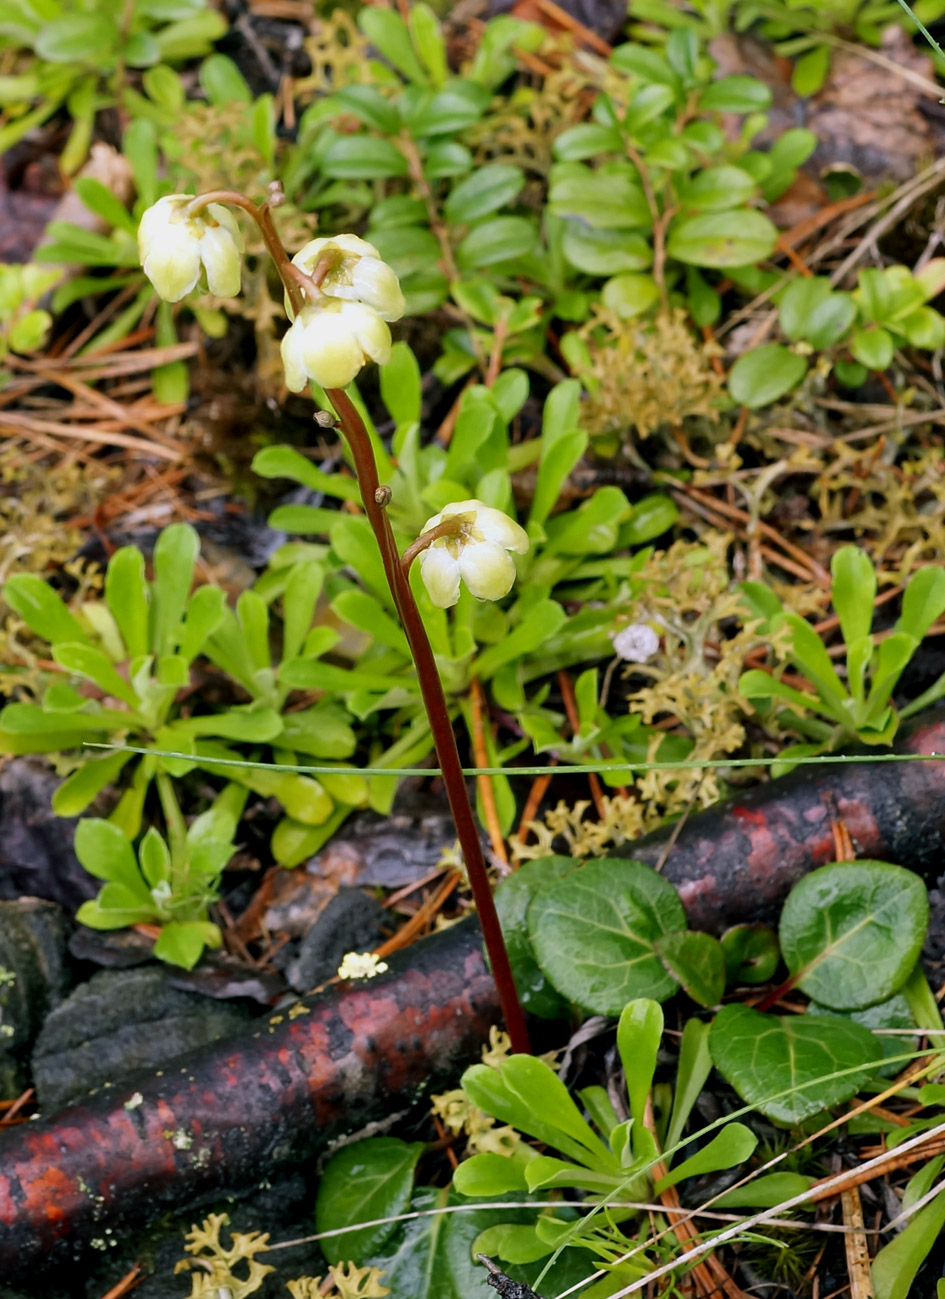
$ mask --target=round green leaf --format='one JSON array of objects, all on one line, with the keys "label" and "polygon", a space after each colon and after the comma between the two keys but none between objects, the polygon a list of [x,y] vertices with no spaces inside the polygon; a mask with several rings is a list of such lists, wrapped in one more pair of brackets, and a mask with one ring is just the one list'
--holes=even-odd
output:
[{"label": "round green leaf", "polygon": [[668,255],[686,264],[703,267],[735,267],[756,263],[770,256],[777,243],[778,231],[772,222],[760,212],[748,209],[709,213],[672,222],[668,244]]},{"label": "round green leaf", "polygon": [[805,1015],[781,1018],[763,1014],[742,1005],[727,1005],[717,1013],[709,1034],[709,1048],[715,1065],[744,1101],[777,1122],[794,1125],[825,1109],[849,1099],[874,1074],[874,1063],[882,1054],[868,1028],[830,1016]]},{"label": "round green leaf", "polygon": [[721,1001],[725,990],[726,969],[725,956],[719,941],[708,933],[684,929],[656,939],[655,948],[668,971],[694,1001],[703,1006],[715,1006]]},{"label": "round green leaf", "polygon": [[572,1001],[596,1013],[617,1016],[630,1000],[647,997],[662,1002],[676,991],[676,982],[665,970],[653,946],[658,938],[686,927],[685,913],[674,887],[642,862],[618,859],[599,859],[579,868],[537,895],[528,911],[529,932],[539,964],[558,990]]},{"label": "round green leaf", "polygon": [[699,108],[705,110],[712,110],[729,113],[747,113],[766,110],[770,105],[772,97],[770,89],[759,80],[746,76],[730,76],[714,82],[704,90],[700,98]]},{"label": "round green leaf", "polygon": [[850,342],[850,350],[854,358],[868,370],[883,371],[892,363],[894,348],[892,337],[887,330],[881,327],[872,327],[855,331]]},{"label": "round green leaf", "polygon": [[807,371],[807,361],[780,344],[768,344],[743,354],[733,365],[728,378],[729,393],[734,401],[751,409],[757,409],[775,402],[798,385]]},{"label": "round green leaf", "polygon": [[322,1241],[323,1252],[330,1263],[339,1263],[351,1258],[367,1257],[385,1244],[398,1228],[395,1221],[358,1229],[356,1224],[401,1214],[410,1202],[415,1166],[424,1148],[421,1143],[409,1143],[392,1137],[381,1137],[360,1141],[339,1151],[327,1164],[319,1184],[315,1212],[316,1230],[320,1233],[350,1227],[355,1228]]},{"label": "round green leaf", "polygon": [[752,985],[765,983],[773,977],[780,961],[780,950],[776,934],[770,926],[765,924],[740,924],[729,929],[722,935],[721,943],[727,965],[727,981],[733,984],[747,984]]},{"label": "round green leaf", "polygon": [[608,280],[603,287],[601,296],[604,305],[615,312],[623,319],[630,319],[647,312],[659,299],[659,289],[652,276],[631,272],[626,272]]},{"label": "round green leaf", "polygon": [[860,1009],[888,999],[902,987],[914,967],[924,942],[929,916],[927,889],[919,876],[899,866],[875,861],[830,864],[808,874],[794,887],[785,904],[780,922],[780,939],[785,962],[795,982],[810,998],[835,1010]]},{"label": "round green leaf", "polygon": [[528,931],[527,915],[530,902],[538,889],[572,872],[576,867],[574,860],[563,856],[553,856],[526,862],[498,886],[495,893],[495,902],[515,982],[523,1007],[531,1013],[543,1018],[557,1018],[563,1015],[566,1008],[561,998],[549,984],[537,962]]}]

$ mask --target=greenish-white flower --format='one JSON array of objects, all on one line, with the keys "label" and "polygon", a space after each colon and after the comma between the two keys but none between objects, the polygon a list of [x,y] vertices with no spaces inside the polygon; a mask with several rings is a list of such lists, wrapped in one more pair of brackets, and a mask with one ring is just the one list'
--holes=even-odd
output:
[{"label": "greenish-white flower", "polygon": [[325,388],[343,388],[351,383],[368,359],[382,365],[390,359],[391,335],[387,324],[374,309],[360,303],[338,299],[304,306],[281,341],[281,351],[287,386],[294,392],[301,392],[311,379]]},{"label": "greenish-white flower", "polygon": [[473,499],[450,504],[426,522],[423,531],[427,532],[447,521],[457,525],[456,532],[436,538],[419,556],[421,578],[435,606],[442,608],[452,607],[459,600],[461,580],[478,600],[497,600],[506,595],[513,585],[516,574],[512,553],[524,554],[529,548],[529,539],[523,528],[501,511]]},{"label": "greenish-white flower", "polygon": [[[292,259],[294,264],[311,276],[323,255],[334,252],[335,260],[319,286],[322,293],[326,298],[360,303],[373,309],[385,321],[397,321],[405,312],[405,299],[395,272],[382,260],[378,251],[372,244],[354,235],[341,234],[328,238],[318,238],[307,243]],[[287,310],[291,316],[290,304],[286,301]]]},{"label": "greenish-white flower", "polygon": [[167,301],[176,302],[196,287],[203,268],[210,292],[221,297],[234,296],[240,292],[242,239],[234,217],[224,205],[212,203],[192,214],[189,210],[194,195],[169,195],[160,199],[143,213],[138,231],[139,254],[144,271],[160,296]]}]

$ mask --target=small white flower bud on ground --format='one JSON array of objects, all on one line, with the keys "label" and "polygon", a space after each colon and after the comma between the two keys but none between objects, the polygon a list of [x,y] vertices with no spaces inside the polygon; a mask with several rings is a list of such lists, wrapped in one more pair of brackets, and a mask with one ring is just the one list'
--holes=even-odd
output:
[{"label": "small white flower bud on ground", "polygon": [[301,392],[311,379],[324,388],[343,388],[352,382],[368,359],[384,365],[390,358],[391,340],[389,327],[372,308],[359,303],[339,300],[304,306],[282,340],[281,350],[287,385],[291,391]]},{"label": "small white flower bud on ground", "polygon": [[522,554],[528,550],[529,540],[524,529],[502,512],[474,499],[450,504],[426,522],[423,531],[427,532],[447,520],[456,520],[462,525],[455,534],[438,538],[419,555],[421,578],[435,606],[448,609],[458,601],[461,579],[478,600],[497,600],[507,594],[515,580],[515,567],[510,552]]},{"label": "small white flower bud on ground", "polygon": [[635,663],[645,663],[655,655],[659,648],[659,636],[651,627],[643,623],[628,625],[612,635],[614,653],[624,661]]},{"label": "small white flower bud on ground", "polygon": [[[381,258],[376,248],[368,242],[351,234],[343,234],[328,238],[321,238],[310,241],[291,260],[310,276],[323,254],[333,252],[340,254],[322,281],[320,288],[325,297],[360,303],[371,308],[385,321],[397,321],[405,311],[405,300],[396,274]],[[287,311],[292,314],[287,300]]]},{"label": "small white flower bud on ground", "polygon": [[345,955],[337,972],[339,978],[346,980],[358,978],[369,979],[388,970],[389,966],[374,953],[362,953],[350,952]]},{"label": "small white flower bud on ground", "polygon": [[196,287],[203,267],[210,292],[221,297],[235,296],[240,292],[242,239],[234,217],[223,205],[212,203],[192,215],[187,212],[194,195],[167,195],[143,212],[138,231],[139,254],[144,271],[159,295],[167,301],[176,302]]}]

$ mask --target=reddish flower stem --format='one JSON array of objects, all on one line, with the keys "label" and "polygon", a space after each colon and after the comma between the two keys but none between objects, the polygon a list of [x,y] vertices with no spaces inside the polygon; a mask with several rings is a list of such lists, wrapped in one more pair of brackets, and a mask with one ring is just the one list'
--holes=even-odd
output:
[{"label": "reddish flower stem", "polygon": [[378,544],[387,579],[416,665],[423,700],[480,921],[506,1025],[514,1052],[531,1053],[525,1020],[516,989],[489,882],[482,846],[472,809],[445,695],[430,643],[405,572],[384,503],[390,496],[379,484],[373,450],[361,417],[345,392],[330,388],[326,393],[335,410],[350,447],[366,513]]}]

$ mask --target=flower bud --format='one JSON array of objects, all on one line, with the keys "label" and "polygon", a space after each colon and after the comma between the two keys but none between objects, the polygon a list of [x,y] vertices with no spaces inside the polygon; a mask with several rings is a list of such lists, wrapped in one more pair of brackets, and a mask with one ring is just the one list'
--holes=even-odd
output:
[{"label": "flower bud", "polygon": [[371,308],[385,321],[397,321],[405,311],[405,300],[395,273],[380,257],[377,249],[371,243],[349,234],[343,234],[328,238],[321,238],[310,241],[291,260],[310,276],[323,255],[334,252],[336,259],[319,286],[326,297],[361,303]]},{"label": "flower bud", "polygon": [[391,338],[388,326],[372,308],[353,301],[329,301],[303,307],[282,340],[281,350],[287,385],[294,392],[301,392],[310,380],[326,388],[343,388],[351,383],[368,360],[384,365],[390,358]]},{"label": "flower bud", "polygon": [[210,292],[218,296],[235,296],[240,291],[242,239],[233,215],[222,204],[212,203],[192,215],[189,210],[193,195],[169,195],[160,199],[143,213],[138,231],[139,254],[145,273],[162,299],[173,302],[180,300],[196,286],[203,267]]},{"label": "flower bud", "polygon": [[446,505],[441,512],[428,520],[422,531],[428,531],[447,521],[455,521],[458,527],[455,533],[437,538],[419,555],[421,577],[434,605],[447,609],[459,600],[461,579],[478,600],[497,600],[506,595],[514,583],[515,567],[510,552],[522,554],[528,550],[529,540],[524,529],[502,512],[474,499]]}]

